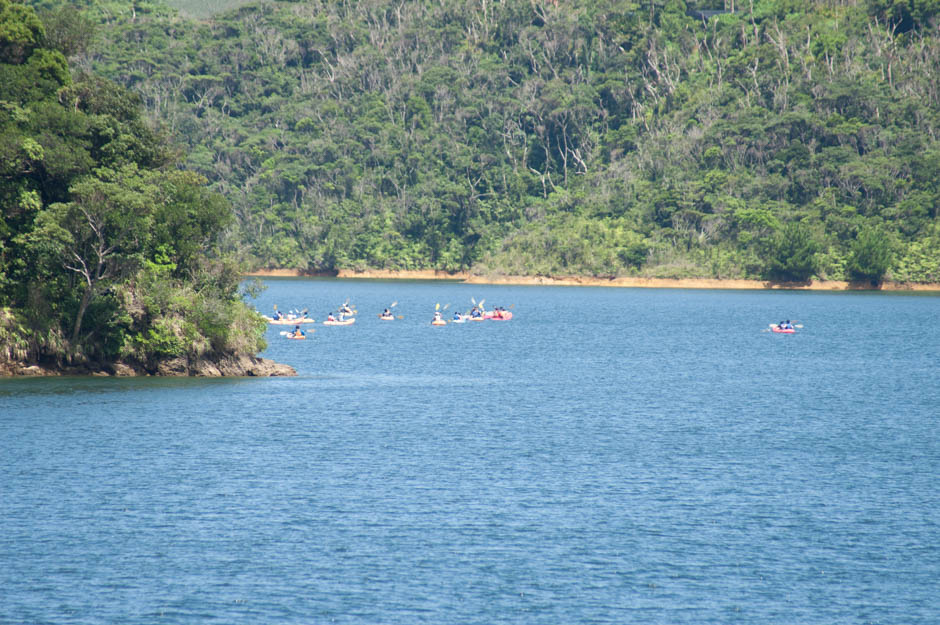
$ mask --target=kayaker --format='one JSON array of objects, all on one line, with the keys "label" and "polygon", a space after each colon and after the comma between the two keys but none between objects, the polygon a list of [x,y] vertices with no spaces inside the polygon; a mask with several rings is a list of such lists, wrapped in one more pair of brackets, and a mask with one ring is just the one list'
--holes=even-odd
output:
[{"label": "kayaker", "polygon": [[482,312],[480,308],[473,308],[471,312],[471,317],[476,318],[478,318],[482,316]]},{"label": "kayaker", "polygon": [[390,312],[389,308],[385,308],[382,314],[383,317],[387,317],[391,316],[391,312]]},{"label": "kayaker", "polygon": [[305,336],[305,332],[302,330],[300,324],[296,325],[293,332],[293,337],[301,336]]},{"label": "kayaker", "polygon": [[276,305],[272,317],[275,320],[280,320],[282,316],[281,315],[280,311],[278,311]]},{"label": "kayaker", "polygon": [[440,311],[435,311],[433,321],[441,321],[442,319],[442,315]]},{"label": "kayaker", "polygon": [[454,321],[459,321],[461,318],[461,316],[459,312],[455,311],[453,318]]},{"label": "kayaker", "polygon": [[333,322],[336,321],[336,320],[332,312],[330,313],[329,313],[327,317],[327,321]]}]

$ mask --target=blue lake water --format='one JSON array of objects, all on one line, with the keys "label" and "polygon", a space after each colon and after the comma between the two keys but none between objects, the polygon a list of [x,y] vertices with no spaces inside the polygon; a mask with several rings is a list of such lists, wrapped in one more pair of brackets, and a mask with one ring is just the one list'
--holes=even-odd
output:
[{"label": "blue lake water", "polygon": [[[490,286],[438,283],[282,279],[266,281],[269,287],[254,303],[261,312],[306,308],[319,320],[348,298],[360,315],[353,327],[316,327],[308,341],[286,341],[272,325],[265,356],[296,367],[299,377],[262,379],[0,379],[0,623],[698,623],[940,623],[940,477],[939,296],[865,293],[757,292]],[[472,299],[512,308],[514,320],[431,327],[434,307],[469,310]],[[805,326],[792,336],[768,333],[767,324],[790,318]],[[395,300],[398,321],[381,322],[376,315]]]}]

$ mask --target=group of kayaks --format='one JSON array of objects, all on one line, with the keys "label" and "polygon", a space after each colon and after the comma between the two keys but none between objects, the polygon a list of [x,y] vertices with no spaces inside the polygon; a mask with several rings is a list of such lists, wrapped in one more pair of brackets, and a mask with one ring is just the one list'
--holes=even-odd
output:
[{"label": "group of kayaks", "polygon": [[[439,304],[435,306],[435,311],[431,322],[431,326],[444,326],[450,323],[462,323],[488,321],[507,321],[513,318],[513,312],[499,306],[487,311],[483,307],[483,300],[479,304],[474,301],[473,309],[465,313],[455,312],[450,320],[445,319]],[[270,325],[295,325],[294,331],[280,333],[286,338],[293,340],[305,340],[307,332],[302,328],[302,324],[316,323],[315,319],[307,317],[307,309],[286,314],[278,313],[276,306],[274,316],[264,316]],[[322,324],[328,326],[346,326],[355,324],[357,311],[349,307],[347,302],[335,313],[330,312]],[[779,334],[795,334],[797,329],[804,326],[787,320],[779,323],[769,323],[769,331]],[[395,302],[378,315],[379,320],[390,321],[403,318],[403,316],[395,316],[391,310],[398,304]]]},{"label": "group of kayaks", "polygon": [[[297,340],[305,340],[307,331],[303,329],[301,325],[317,323],[315,319],[307,316],[308,308],[300,311],[291,311],[287,313],[279,312],[276,305],[272,316],[262,315],[267,322],[272,325],[295,325],[294,330],[280,333],[288,339]],[[355,321],[356,311],[348,306],[348,300],[335,312],[330,312],[322,324],[329,326],[339,326],[352,325]],[[312,328],[309,332],[315,332]]]},{"label": "group of kayaks", "polygon": [[500,308],[496,308],[488,311],[475,309],[468,313],[455,313],[452,319],[446,320],[437,312],[432,320],[431,325],[442,326],[448,323],[456,323],[477,322],[489,320],[498,321],[507,321],[512,319],[513,315],[511,311]]},{"label": "group of kayaks", "polygon": [[[507,321],[512,319],[513,313],[509,310],[499,307],[488,310],[483,307],[484,299],[477,303],[473,300],[473,307],[465,313],[454,313],[453,319],[447,320],[443,316],[440,304],[435,305],[435,311],[431,322],[431,326],[443,326],[449,323],[461,323],[491,320],[496,321]],[[315,319],[307,316],[307,309],[285,313],[280,312],[275,305],[273,315],[264,317],[270,325],[294,325],[294,329],[290,331],[284,331],[279,333],[286,338],[293,340],[305,340],[308,332],[314,333],[315,329],[304,330],[301,325],[317,323]],[[326,326],[346,326],[355,324],[357,311],[350,307],[348,300],[335,312],[329,313],[326,320],[320,322]],[[400,315],[396,316],[391,312],[398,302],[394,302],[387,308],[377,317],[382,321],[391,321],[405,318]],[[445,305],[444,310],[450,305]]]}]

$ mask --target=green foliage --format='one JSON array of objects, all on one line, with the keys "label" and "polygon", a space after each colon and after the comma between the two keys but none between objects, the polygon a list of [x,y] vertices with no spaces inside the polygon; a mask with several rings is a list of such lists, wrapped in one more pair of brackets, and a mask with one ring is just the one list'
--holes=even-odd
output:
[{"label": "green foliage", "polygon": [[818,263],[816,257],[819,247],[808,228],[801,223],[789,223],[770,240],[766,252],[766,263],[764,271],[764,277],[770,280],[786,282],[804,282],[809,280],[816,271]]},{"label": "green foliage", "polygon": [[847,267],[847,275],[854,280],[866,280],[876,283],[881,282],[891,267],[893,256],[891,242],[885,233],[873,228],[868,228],[861,230],[852,246]]},{"label": "green foliage", "polygon": [[916,28],[920,29],[929,28],[932,22],[936,25],[935,21],[940,10],[940,3],[936,0],[867,0],[870,13],[894,25],[898,32],[906,32]]},{"label": "green foliage", "polygon": [[[466,269],[484,271],[753,277],[775,273],[804,275],[809,268],[765,263],[783,252],[766,244],[791,223],[802,223],[819,243],[817,272],[830,278],[848,277],[859,231],[874,223],[897,245],[897,255],[926,240],[940,205],[940,95],[935,84],[940,51],[936,0],[870,0],[846,3],[761,0],[704,21],[688,16],[685,9],[723,9],[727,3],[604,0],[533,4],[528,0],[476,4],[450,0],[432,3],[311,3],[171,0],[178,13],[159,3],[82,2],[85,19],[100,24],[92,55],[63,36],[87,30],[58,0],[33,0],[46,11],[45,40],[94,69],[140,96],[149,122],[159,122],[186,148],[186,163],[234,206],[235,221],[223,224],[225,249],[260,265],[329,270],[354,267]],[[0,136],[0,166],[47,169],[41,187],[3,191],[12,198],[35,189],[46,203],[67,202],[72,176],[92,170],[90,161],[117,169],[122,156],[160,168],[173,161],[128,92],[79,74],[71,86],[24,63],[0,73],[0,109],[17,116],[16,134],[44,126],[43,159],[27,157],[15,133]],[[158,216],[171,224],[154,234],[183,272],[194,265],[173,238],[198,239],[209,215],[197,215],[200,201],[158,187],[190,208]],[[24,97],[66,102],[85,116],[53,114],[48,106],[22,107]]]},{"label": "green foliage", "polygon": [[70,57],[84,53],[90,48],[96,32],[96,24],[73,5],[65,5],[52,10],[45,11],[40,13],[44,28],[45,34],[43,42],[45,46],[58,51],[66,57]]},{"label": "green foliage", "polygon": [[[233,221],[230,206],[219,194],[208,190],[204,176],[175,167],[174,148],[142,117],[139,96],[110,81],[88,73],[71,74],[63,53],[81,54],[89,25],[69,8],[48,7],[46,31],[28,7],[0,0],[0,245],[0,360],[72,363],[122,359],[150,366],[165,358],[254,353],[263,347],[264,321],[244,304],[238,292],[239,270],[219,249],[220,238]],[[134,10],[147,10],[141,2]]]},{"label": "green foliage", "polygon": [[145,359],[156,359],[181,356],[186,352],[186,343],[183,337],[178,334],[179,330],[166,321],[161,319],[156,322],[144,332],[134,337],[135,347],[139,354]]},{"label": "green foliage", "polygon": [[0,63],[16,65],[23,63],[39,45],[44,35],[42,23],[32,10],[25,6],[12,0],[0,0]]},{"label": "green foliage", "polygon": [[903,282],[924,282],[935,283],[940,282],[940,227],[935,223],[919,238],[904,248],[902,253],[897,256],[890,271],[893,279]]}]

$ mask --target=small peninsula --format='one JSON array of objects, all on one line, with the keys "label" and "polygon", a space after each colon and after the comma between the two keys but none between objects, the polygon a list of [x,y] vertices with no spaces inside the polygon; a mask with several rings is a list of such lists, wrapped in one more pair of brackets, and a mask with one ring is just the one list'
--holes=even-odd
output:
[{"label": "small peninsula", "polygon": [[[0,0],[0,235],[0,375],[295,375],[293,368],[256,357],[265,347],[265,320],[244,302],[239,265],[219,248],[220,237],[234,219],[230,205],[222,196],[209,190],[204,176],[180,168],[179,149],[142,116],[139,96],[106,79],[70,67],[65,55],[77,52],[58,47],[33,9],[23,4]],[[71,45],[84,45],[79,37]]]}]

